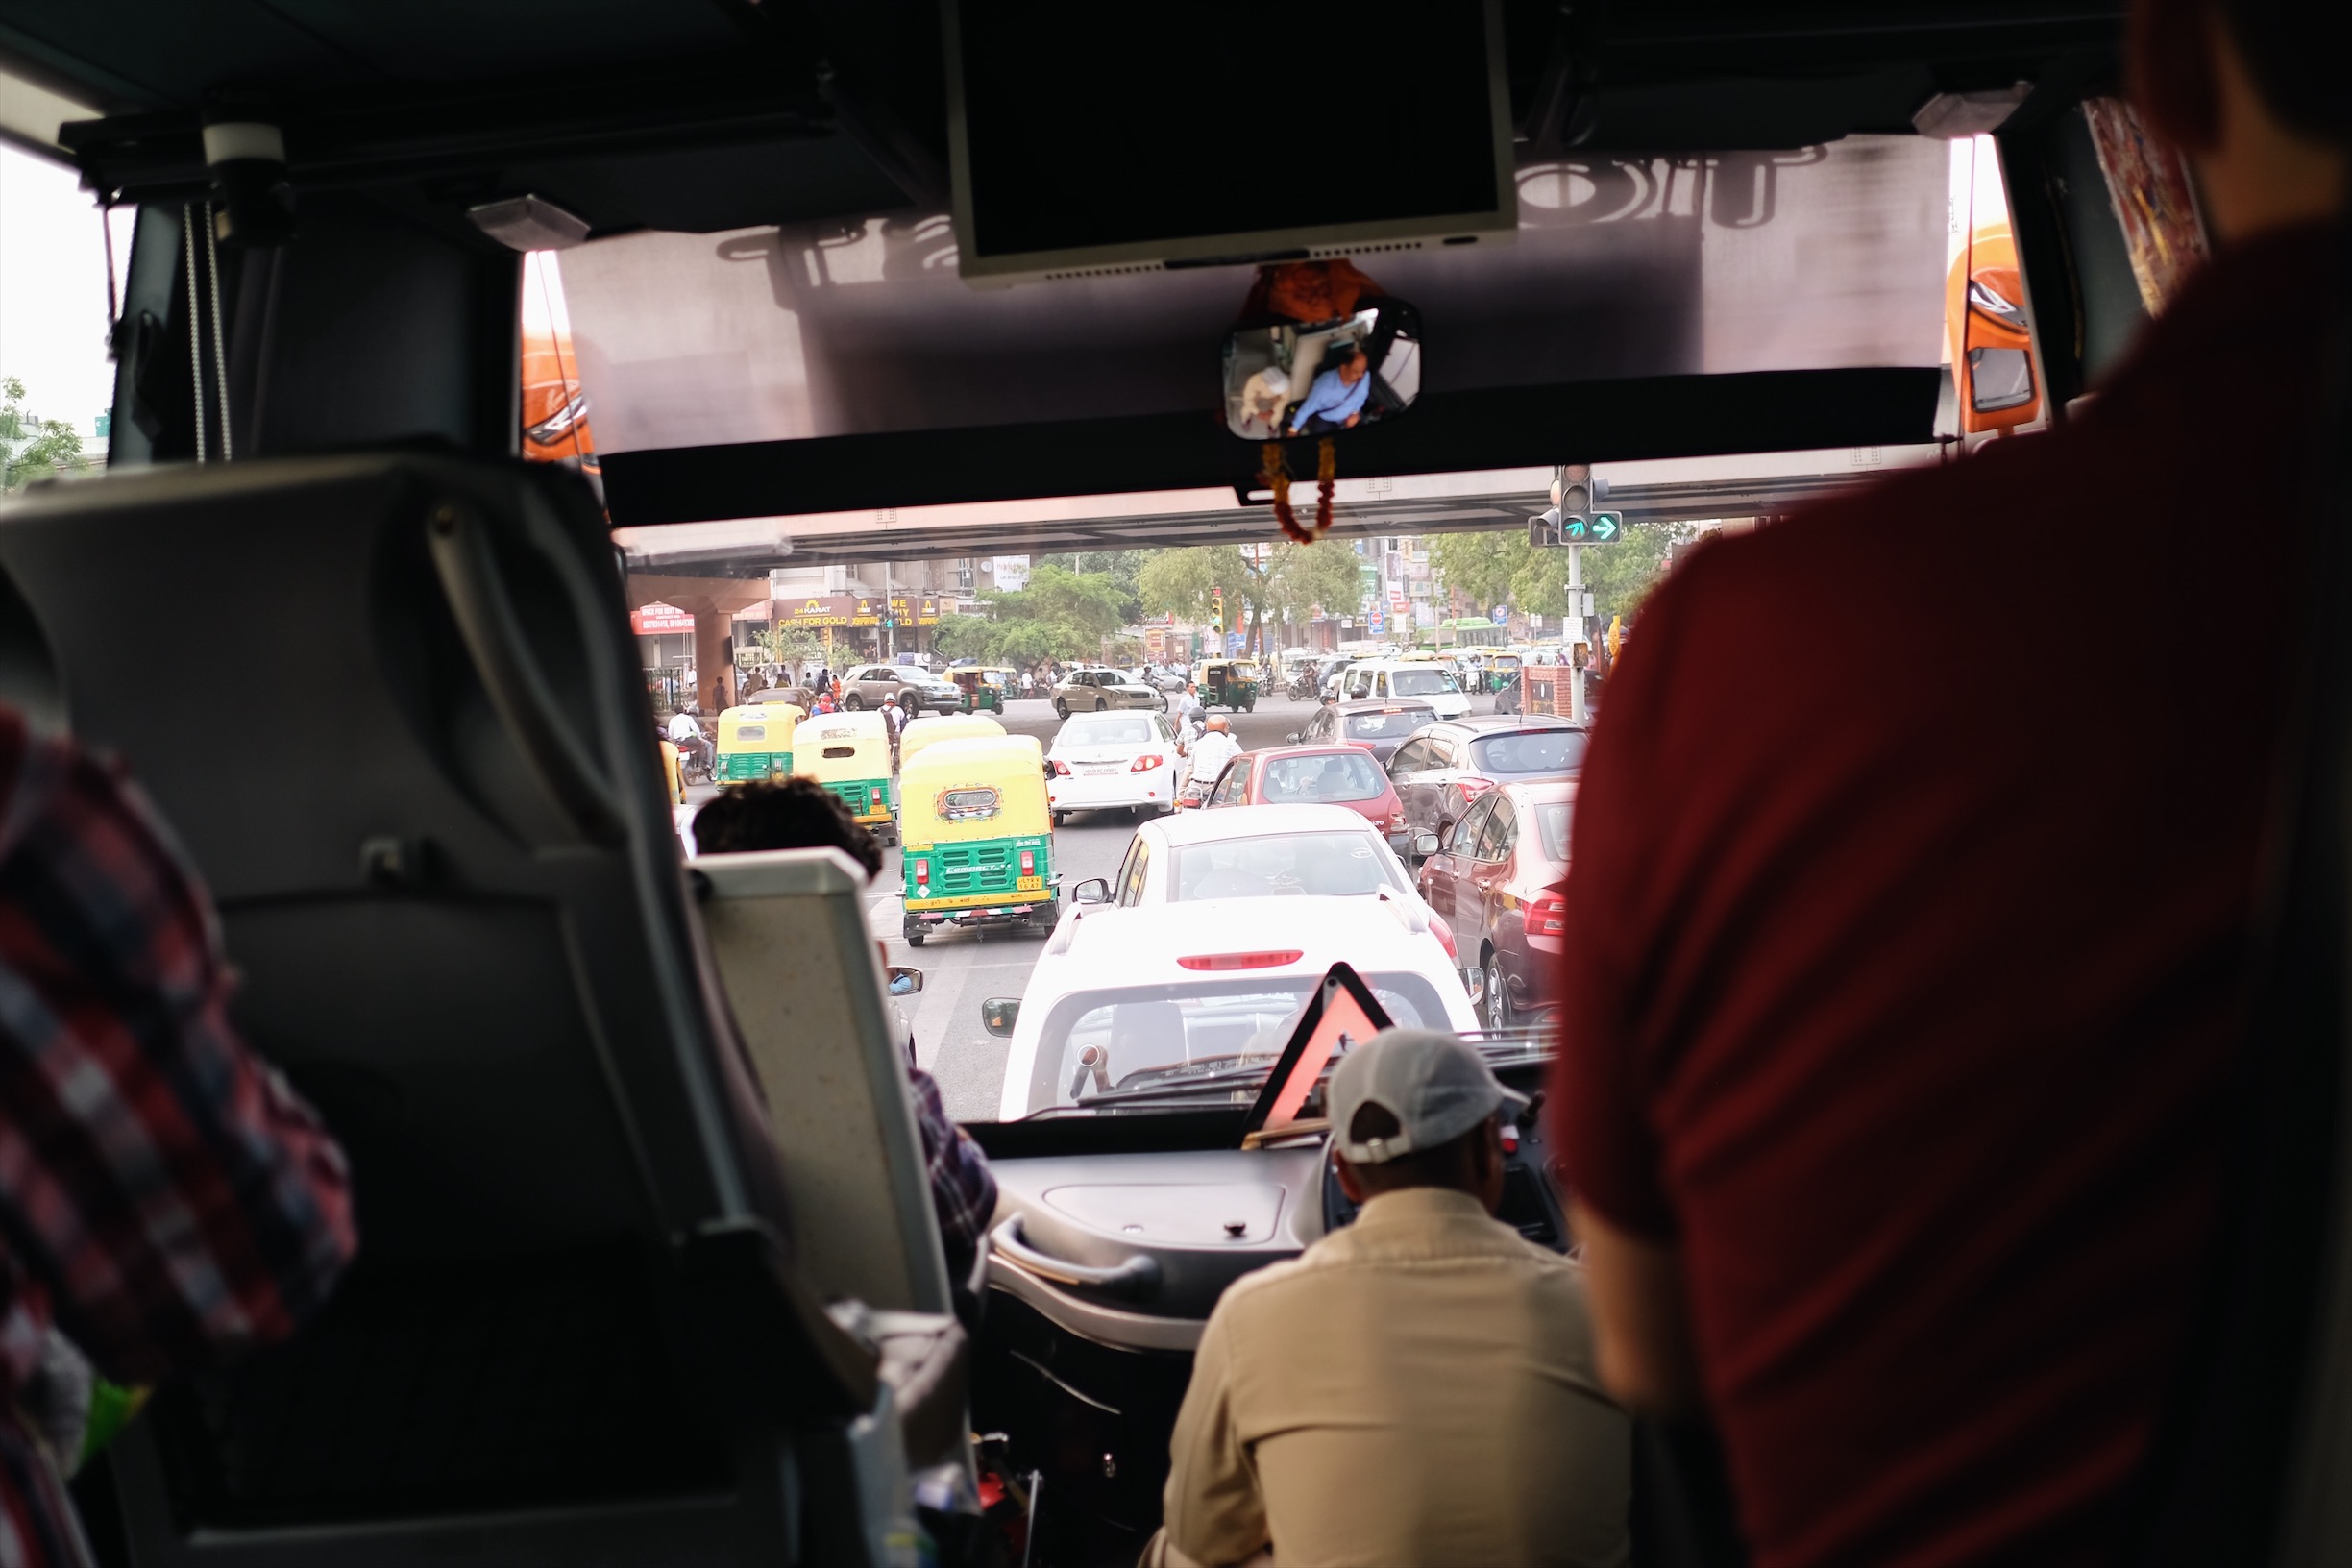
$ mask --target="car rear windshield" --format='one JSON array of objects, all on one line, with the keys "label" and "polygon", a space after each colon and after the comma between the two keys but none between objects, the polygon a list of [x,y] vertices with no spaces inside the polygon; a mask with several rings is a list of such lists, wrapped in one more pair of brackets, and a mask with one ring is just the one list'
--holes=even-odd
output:
[{"label": "car rear windshield", "polygon": [[1115,745],[1146,743],[1156,738],[1155,728],[1149,719],[1140,717],[1121,717],[1074,721],[1067,724],[1063,733],[1073,743],[1088,745]]},{"label": "car rear windshield", "polygon": [[1261,797],[1265,802],[1312,802],[1342,803],[1380,798],[1387,789],[1385,776],[1368,754],[1353,748],[1345,752],[1273,758],[1264,763]]},{"label": "car rear windshield", "polygon": [[[1079,1104],[1109,1091],[1157,1090],[1168,1095],[1121,1106],[1121,1110],[1195,1110],[1205,1103],[1249,1103],[1290,1035],[1319,974],[1080,992],[1056,1004],[1041,1034],[1028,1097],[1029,1112]],[[1384,1010],[1398,1026],[1447,1028],[1445,1006],[1428,980],[1411,973],[1374,973],[1364,977]],[[1090,1046],[1100,1055],[1100,1073],[1080,1055]],[[1212,1080],[1188,1089],[1191,1079]]]},{"label": "car rear windshield", "polygon": [[1400,738],[1409,736],[1435,722],[1435,710],[1423,708],[1350,714],[1345,721],[1345,732],[1350,738],[1366,739]]},{"label": "car rear windshield", "polygon": [[1489,775],[1556,775],[1580,770],[1588,738],[1583,730],[1561,728],[1534,730],[1490,736],[1472,741],[1471,749],[1477,771]]},{"label": "car rear windshield", "polygon": [[1452,672],[1433,668],[1392,671],[1388,686],[1394,695],[1423,697],[1460,692],[1459,685]]},{"label": "car rear windshield", "polygon": [[1554,862],[1565,862],[1569,855],[1570,830],[1572,812],[1568,801],[1537,805],[1534,814],[1541,843],[1546,858]]},{"label": "car rear windshield", "polygon": [[1373,832],[1323,832],[1241,839],[1182,847],[1175,856],[1170,882],[1174,901],[1263,896],[1371,894],[1383,889],[1401,890],[1406,886],[1394,855]]}]

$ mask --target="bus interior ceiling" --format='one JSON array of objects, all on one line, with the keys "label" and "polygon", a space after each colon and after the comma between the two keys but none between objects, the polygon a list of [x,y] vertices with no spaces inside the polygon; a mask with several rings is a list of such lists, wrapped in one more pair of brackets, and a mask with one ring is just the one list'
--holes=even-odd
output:
[{"label": "bus interior ceiling", "polygon": [[[113,462],[195,453],[179,213],[209,193],[202,123],[246,116],[281,126],[301,239],[287,248],[219,253],[228,422],[243,456],[424,438],[493,453],[513,449],[515,257],[467,218],[484,203],[534,194],[584,221],[591,238],[852,224],[943,211],[950,154],[936,7],[609,1],[590,9],[519,4],[464,22],[412,8],[190,3],[127,28],[70,5],[0,6],[0,50],[18,73],[99,111],[62,129],[63,151],[109,202],[141,207],[139,256],[125,282],[126,374]],[[2066,111],[2086,94],[2115,90],[2120,5],[1847,3],[1768,8],[1706,2],[1576,9],[1510,0],[1501,10],[1513,158],[1521,168],[1656,158],[1714,163],[1737,179],[1846,137],[1906,136],[1930,100],[1997,99],[2012,187],[2066,188],[2030,176],[2059,155]],[[908,415],[852,433],[609,451],[603,465],[613,521],[625,526],[1065,495],[1253,485],[1259,455],[1187,406],[994,421]],[[1581,369],[1571,352],[1565,372],[1537,380],[1459,369],[1407,419],[1351,435],[1342,476],[1453,473],[1583,460],[1902,445],[1929,440],[1937,372],[1915,365],[1856,363],[1710,376],[1668,356],[1637,375],[1600,352]],[[2028,202],[2019,237],[2057,401],[2080,389],[2082,331],[2060,316],[2100,297],[2075,280],[2082,215]],[[1085,343],[955,341],[962,318],[982,319],[987,295],[924,318],[936,354],[1008,393],[1066,374]],[[1263,181],[1252,160],[1206,158],[1172,172],[1206,187]],[[1231,69],[1250,70],[1254,23],[1232,8]],[[1507,270],[1518,245],[1458,259],[1472,279]],[[1194,282],[1174,271],[1147,282],[1169,291]],[[1142,91],[1148,57],[1119,67]]]}]

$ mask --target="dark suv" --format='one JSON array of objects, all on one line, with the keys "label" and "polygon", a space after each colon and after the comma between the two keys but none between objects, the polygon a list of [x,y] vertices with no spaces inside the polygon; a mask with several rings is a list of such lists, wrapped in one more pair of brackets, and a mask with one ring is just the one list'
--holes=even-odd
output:
[{"label": "dark suv", "polygon": [[1398,747],[1388,763],[1389,778],[1402,803],[1409,833],[1442,835],[1465,816],[1470,805],[1499,783],[1572,777],[1580,772],[1587,739],[1587,729],[1561,720],[1537,717],[1482,716],[1433,723]]}]

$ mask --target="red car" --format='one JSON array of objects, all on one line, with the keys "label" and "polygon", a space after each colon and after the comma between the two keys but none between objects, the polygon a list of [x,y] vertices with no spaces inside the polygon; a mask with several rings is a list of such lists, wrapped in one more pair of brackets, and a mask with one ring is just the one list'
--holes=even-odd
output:
[{"label": "red car", "polygon": [[1482,795],[1434,845],[1425,834],[1420,848],[1430,851],[1417,879],[1422,897],[1456,932],[1461,968],[1482,974],[1479,1007],[1488,1028],[1507,1028],[1558,1007],[1556,976],[1566,941],[1563,888],[1568,867],[1570,829],[1577,784],[1557,781],[1504,784]]},{"label": "red car", "polygon": [[1246,753],[1230,762],[1204,804],[1209,807],[1283,803],[1327,803],[1350,806],[1381,829],[1402,859],[1409,846],[1403,804],[1369,747],[1346,744],[1287,746]]}]

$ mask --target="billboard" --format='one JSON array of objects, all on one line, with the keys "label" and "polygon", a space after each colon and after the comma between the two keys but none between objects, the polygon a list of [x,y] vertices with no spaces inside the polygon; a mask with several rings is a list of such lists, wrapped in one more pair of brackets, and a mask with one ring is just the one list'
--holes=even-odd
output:
[{"label": "billboard", "polygon": [[662,602],[656,602],[639,607],[630,613],[631,629],[635,635],[656,635],[670,633],[693,632],[695,625],[693,614]]},{"label": "billboard", "polygon": [[1024,555],[1000,555],[992,558],[992,573],[994,585],[999,591],[1016,592],[1024,590],[1028,585],[1031,570],[1030,556]]}]

